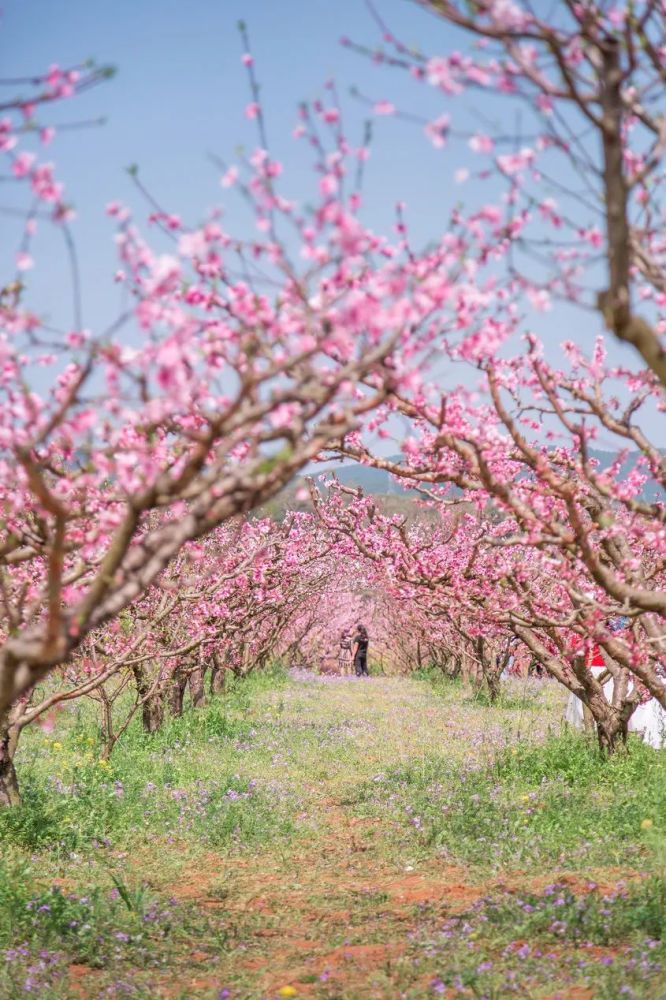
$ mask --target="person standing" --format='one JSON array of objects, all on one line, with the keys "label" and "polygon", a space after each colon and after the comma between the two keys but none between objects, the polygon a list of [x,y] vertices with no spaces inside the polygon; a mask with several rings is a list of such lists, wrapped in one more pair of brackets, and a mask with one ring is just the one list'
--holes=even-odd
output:
[{"label": "person standing", "polygon": [[354,665],[356,676],[369,676],[368,671],[367,659],[369,639],[368,632],[364,625],[358,624],[356,628],[356,633],[354,637]]},{"label": "person standing", "polygon": [[352,644],[351,633],[349,629],[344,629],[341,634],[339,646],[338,663],[339,674],[343,676],[351,675],[352,659]]}]

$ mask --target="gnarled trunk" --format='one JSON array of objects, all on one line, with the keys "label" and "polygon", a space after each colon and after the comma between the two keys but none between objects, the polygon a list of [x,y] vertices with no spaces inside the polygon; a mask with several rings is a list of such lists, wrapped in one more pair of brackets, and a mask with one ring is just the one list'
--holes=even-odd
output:
[{"label": "gnarled trunk", "polygon": [[187,681],[187,677],[183,675],[181,668],[177,667],[174,671],[169,684],[167,696],[170,714],[175,718],[182,716],[183,710],[183,702]]},{"label": "gnarled trunk", "polygon": [[627,739],[627,720],[623,718],[616,713],[612,713],[612,717],[602,720],[596,720],[597,737],[600,750],[605,754],[609,755],[614,752],[621,743],[625,743]]},{"label": "gnarled trunk", "polygon": [[206,704],[206,698],[204,684],[206,668],[201,666],[189,673],[188,680],[188,685],[193,707],[197,708]]},{"label": "gnarled trunk", "polygon": [[482,635],[476,638],[476,655],[478,660],[480,672],[480,688],[485,687],[491,704],[495,704],[501,694],[501,684],[500,677],[502,669],[502,664],[497,662],[492,648]]},{"label": "gnarled trunk", "polygon": [[459,678],[462,673],[462,658],[460,654],[454,654],[448,653],[446,658],[442,663],[442,669],[446,677],[453,680]]},{"label": "gnarled trunk", "polygon": [[478,678],[478,674],[477,665],[475,661],[465,649],[460,654],[460,671],[463,682],[469,684],[473,684],[477,682]]},{"label": "gnarled trunk", "polygon": [[145,732],[154,733],[158,731],[163,723],[164,713],[164,708],[162,695],[159,689],[151,691],[151,679],[142,664],[134,664],[132,669],[138,693],[142,701],[142,724]]},{"label": "gnarled trunk", "polygon": [[628,724],[636,706],[635,696],[629,696],[629,673],[625,668],[621,668],[608,654],[604,653],[603,658],[606,664],[607,673],[600,675],[597,679],[603,686],[610,676],[613,681],[613,693],[609,704],[604,697],[590,696],[589,707],[584,705],[584,718],[586,709],[594,719],[591,728],[596,724],[596,733],[600,749],[605,754],[612,754],[620,743],[626,743],[628,732]]},{"label": "gnarled trunk", "polygon": [[0,808],[19,806],[21,801],[17,774],[15,768],[14,761],[20,733],[20,729],[10,721],[10,717],[0,721]]},{"label": "gnarled trunk", "polygon": [[211,696],[224,692],[226,681],[226,668],[220,659],[216,651],[212,652],[212,666],[210,678],[210,692]]},{"label": "gnarled trunk", "polygon": [[491,704],[495,704],[499,698],[501,691],[501,685],[500,676],[491,670],[485,674],[485,683]]}]

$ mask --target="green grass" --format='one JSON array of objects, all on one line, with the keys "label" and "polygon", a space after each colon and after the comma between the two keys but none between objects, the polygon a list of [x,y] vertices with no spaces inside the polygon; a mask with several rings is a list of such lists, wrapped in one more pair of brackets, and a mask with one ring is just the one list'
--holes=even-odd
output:
[{"label": "green grass", "polygon": [[646,850],[640,824],[646,818],[666,831],[666,762],[662,754],[633,739],[609,761],[602,759],[595,746],[582,735],[563,733],[536,745],[527,742],[500,749],[485,763],[463,763],[435,753],[388,771],[381,782],[364,782],[357,788],[356,801],[365,811],[378,815],[388,813],[398,821],[404,833],[426,852],[436,850],[449,859],[491,868],[547,865],[552,868],[575,869],[623,863],[640,864]]},{"label": "green grass", "polygon": [[[180,719],[168,719],[159,734],[145,734],[136,719],[108,762],[101,759],[96,719],[89,703],[66,715],[53,737],[36,728],[27,732],[17,759],[23,804],[0,813],[0,950],[10,956],[0,980],[0,998],[37,993],[42,997],[69,996],[66,971],[72,962],[102,971],[103,980],[115,970],[161,968],[175,959],[179,946],[191,952],[192,937],[224,947],[228,936],[225,919],[170,900],[167,883],[171,877],[176,887],[179,869],[207,851],[248,852],[276,842],[287,843],[294,835],[293,815],[299,804],[298,796],[276,782],[254,778],[258,763],[269,761],[276,728],[274,719],[253,719],[253,706],[266,691],[277,695],[286,682],[283,672],[277,670],[232,685],[227,693],[196,712],[189,708]],[[150,868],[127,873],[127,863],[149,854]],[[149,882],[165,888],[152,891]]]},{"label": "green grass", "polygon": [[267,782],[262,788],[239,765],[239,747],[257,743],[255,755],[262,756],[260,740],[248,715],[252,700],[273,683],[272,691],[284,682],[283,674],[277,673],[236,685],[224,699],[218,699],[196,712],[189,710],[179,719],[169,719],[157,734],[144,734],[137,719],[108,762],[100,758],[95,720],[91,711],[79,710],[69,726],[52,739],[36,729],[28,733],[18,758],[23,804],[18,808],[0,812],[0,842],[29,849],[48,849],[65,853],[97,846],[170,837],[218,847],[257,843],[279,836],[288,837],[294,831],[289,817],[293,804],[276,794]]},{"label": "green grass", "polygon": [[[127,883],[122,875],[110,872],[103,883],[73,890],[43,882],[38,865],[14,857],[0,861],[0,953],[5,958],[0,970],[0,996],[6,999],[34,994],[42,998],[70,996],[66,974],[72,964],[83,965],[93,973],[112,973],[116,970],[159,970],[165,968],[178,952],[190,949],[193,934],[218,948],[224,948],[226,941],[225,929],[193,907],[162,899],[137,882]],[[118,980],[114,977],[111,995],[117,995]]]},{"label": "green grass", "polygon": [[562,693],[552,684],[510,683],[498,704],[489,706],[458,684],[435,676],[294,682],[278,670],[236,684],[197,713],[189,710],[151,737],[133,723],[108,764],[101,763],[96,723],[91,704],[63,711],[56,733],[28,732],[18,759],[25,804],[0,816],[0,957],[8,957],[0,973],[0,996],[71,1000],[75,997],[174,997],[213,1000],[272,1000],[284,984],[322,1000],[435,996],[446,989],[452,997],[550,997],[587,984],[595,997],[640,998],[666,995],[664,940],[666,769],[661,755],[635,741],[607,762],[586,739],[561,730]]},{"label": "green grass", "polygon": [[602,892],[592,883],[575,893],[565,885],[554,883],[535,893],[515,890],[498,893],[481,899],[469,910],[437,920],[430,914],[417,938],[412,953],[415,961],[427,953],[430,968],[434,971],[431,987],[437,992],[451,989],[454,995],[470,995],[478,997],[529,996],[546,995],[550,977],[556,979],[565,998],[569,986],[586,984],[593,996],[613,999],[663,996],[663,965],[666,958],[666,883],[660,875],[629,886],[619,885],[613,892]]}]

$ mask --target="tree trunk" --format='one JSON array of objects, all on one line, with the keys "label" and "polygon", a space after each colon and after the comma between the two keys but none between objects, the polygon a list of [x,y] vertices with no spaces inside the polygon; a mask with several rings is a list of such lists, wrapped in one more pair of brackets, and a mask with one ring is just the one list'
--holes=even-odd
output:
[{"label": "tree trunk", "polygon": [[602,704],[602,711],[593,711],[591,702],[589,713],[594,718],[599,746],[602,753],[609,755],[614,752],[620,742],[626,743],[628,734],[628,726],[629,720],[635,708],[636,703],[627,697],[629,682],[629,672],[619,667],[605,652],[603,658],[606,664],[607,673],[597,678],[602,685],[606,683],[609,674],[613,680],[613,692],[610,705]]},{"label": "tree trunk", "polygon": [[220,661],[217,652],[213,652],[212,657],[212,666],[210,678],[210,692],[211,696],[224,692],[226,680],[226,668]]},{"label": "tree trunk", "polygon": [[168,694],[168,701],[170,713],[174,718],[182,716],[183,710],[183,702],[187,682],[187,678],[182,676],[180,668],[176,668],[169,683]]},{"label": "tree trunk", "polygon": [[160,692],[156,690],[149,694],[151,687],[149,676],[142,664],[134,664],[132,669],[139,697],[143,700],[142,709],[142,724],[145,732],[154,733],[158,731],[162,725],[164,713],[163,702]]},{"label": "tree trunk", "polygon": [[501,692],[501,683],[499,675],[496,672],[489,670],[486,675],[485,680],[489,698],[491,704],[495,704],[499,697]]},{"label": "tree trunk", "polygon": [[142,707],[142,723],[144,731],[150,733],[155,733],[160,729],[163,723],[164,715],[164,706],[162,697],[156,693],[147,698]]},{"label": "tree trunk", "polygon": [[462,651],[460,655],[461,671],[461,677],[464,683],[470,684],[474,684],[477,679],[476,666],[475,662],[466,651]]},{"label": "tree trunk", "polygon": [[585,732],[589,734],[594,733],[595,729],[595,722],[594,717],[590,709],[583,703],[583,723]]},{"label": "tree trunk", "polygon": [[197,708],[206,705],[206,698],[204,686],[205,672],[205,667],[201,666],[188,675],[188,685],[193,707]]},{"label": "tree trunk", "polygon": [[102,684],[99,690],[99,695],[101,707],[101,733],[103,746],[101,755],[102,759],[108,759],[116,741],[113,729],[113,711],[111,702]]},{"label": "tree trunk", "polygon": [[596,725],[596,734],[601,752],[607,755],[612,754],[617,748],[619,744],[626,742],[628,733],[628,722],[635,706],[629,702],[624,702],[620,709],[603,705],[601,710],[588,709],[590,716],[594,718],[593,726]]},{"label": "tree trunk", "polygon": [[476,653],[480,667],[480,675],[479,679],[481,688],[485,685],[491,704],[495,704],[501,692],[501,683],[500,678],[501,664],[497,664],[495,654],[491,645],[485,641],[484,637],[478,636],[476,642]]},{"label": "tree trunk", "polygon": [[626,742],[627,736],[627,722],[623,723],[617,719],[613,719],[603,722],[597,722],[597,736],[600,749],[603,754],[608,755],[612,754],[617,748],[620,742]]},{"label": "tree trunk", "polygon": [[18,780],[14,764],[14,760],[19,738],[20,730],[6,719],[0,723],[0,809],[17,806],[21,803]]},{"label": "tree trunk", "polygon": [[454,679],[461,677],[462,671],[462,660],[459,654],[449,656],[446,665],[445,672],[449,678]]}]

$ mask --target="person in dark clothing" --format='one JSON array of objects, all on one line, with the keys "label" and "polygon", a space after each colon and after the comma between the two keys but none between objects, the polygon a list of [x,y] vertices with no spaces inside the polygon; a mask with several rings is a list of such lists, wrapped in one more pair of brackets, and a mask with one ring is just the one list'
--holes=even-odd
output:
[{"label": "person in dark clothing", "polygon": [[358,624],[356,629],[356,633],[353,640],[354,644],[354,665],[356,676],[368,676],[367,656],[369,639],[367,630],[364,625]]}]

